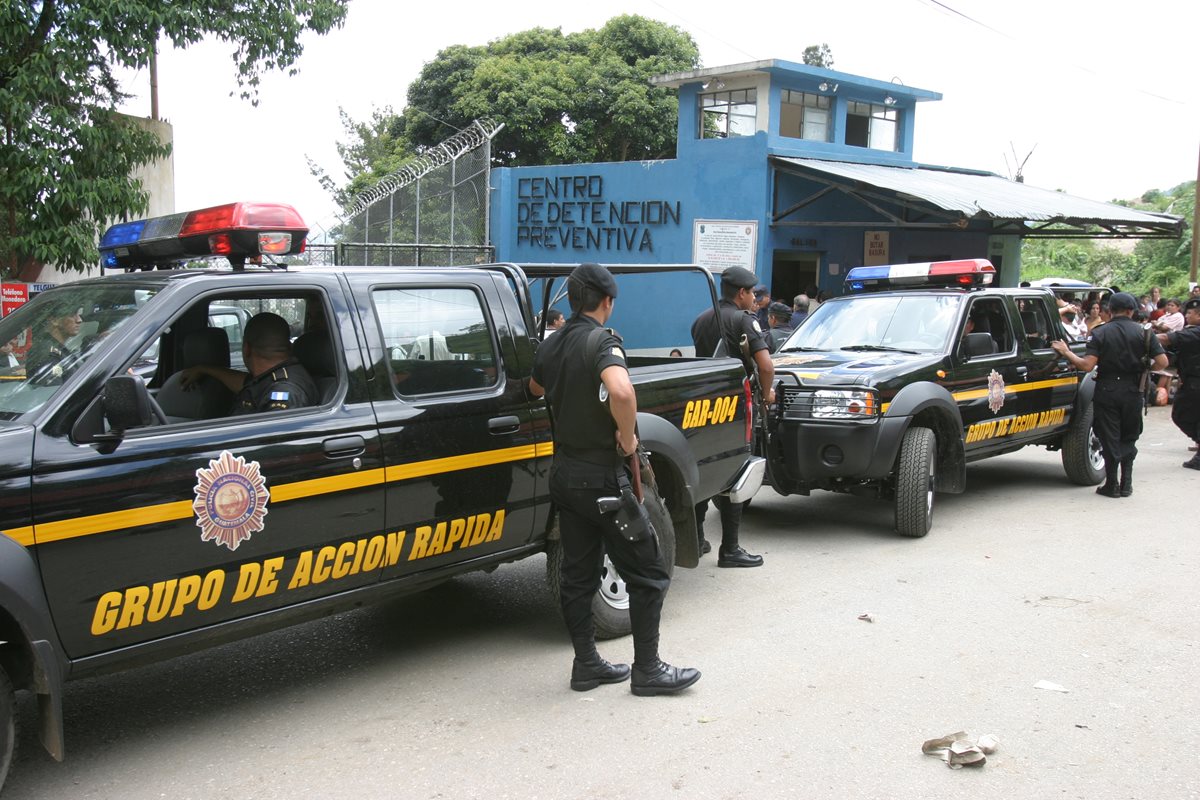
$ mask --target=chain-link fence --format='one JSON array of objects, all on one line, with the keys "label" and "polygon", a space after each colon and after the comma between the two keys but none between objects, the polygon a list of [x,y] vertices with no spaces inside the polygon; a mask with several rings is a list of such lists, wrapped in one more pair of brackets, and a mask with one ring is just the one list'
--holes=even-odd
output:
[{"label": "chain-link fence", "polygon": [[328,231],[310,234],[306,255],[308,264],[390,266],[410,265],[433,266],[466,265],[490,262],[494,257],[494,248],[490,245],[489,206],[490,151],[492,138],[503,126],[477,119],[469,127],[413,160],[358,197],[346,217]]}]

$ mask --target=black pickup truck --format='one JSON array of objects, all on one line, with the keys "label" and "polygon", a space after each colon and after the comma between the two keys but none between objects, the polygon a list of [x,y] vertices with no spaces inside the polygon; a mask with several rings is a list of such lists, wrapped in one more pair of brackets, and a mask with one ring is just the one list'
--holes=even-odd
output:
[{"label": "black pickup truck", "polygon": [[[363,604],[386,594],[419,590],[460,574],[547,552],[554,578],[558,547],[548,482],[553,423],[545,402],[526,393],[536,343],[528,280],[516,265],[472,268],[141,269],[51,288],[0,321],[0,337],[29,349],[24,367],[0,378],[0,781],[14,746],[13,689],[38,695],[42,743],[58,759],[65,753],[61,706],[64,681],[187,652]],[[630,355],[630,373],[639,397],[639,436],[651,455],[645,495],[664,550],[685,568],[699,562],[693,504],[723,491],[744,500],[762,483],[762,461],[752,456],[746,377],[738,360],[684,360]],[[240,352],[241,321],[261,311],[280,313],[293,327],[293,353],[315,378],[320,397],[309,407],[229,417],[230,391],[212,379],[182,391],[178,371],[194,365],[227,366]],[[205,246],[241,259],[258,252],[295,253],[298,243],[279,246],[282,224],[270,216],[256,225],[261,207],[134,222],[107,235],[101,249],[108,264],[125,269],[204,254]],[[598,633],[611,637],[628,631],[627,596],[614,571],[595,600]],[[49,335],[65,334],[52,363],[44,359]],[[301,222],[283,232],[303,237]]]},{"label": "black pickup truck", "polygon": [[[1103,478],[1102,455],[1091,425],[1094,377],[1078,372],[1049,346],[1054,339],[1067,340],[1050,290],[989,288],[996,270],[984,259],[856,268],[846,275],[847,294],[820,304],[774,355],[778,405],[770,416],[763,414],[759,448],[768,453],[767,480],[781,494],[807,494],[819,488],[893,501],[896,530],[903,535],[919,537],[931,530],[936,492],[962,493],[966,485],[965,464],[1037,444],[1060,451],[1067,478],[1078,485],[1097,485]],[[1082,352],[1083,342],[1071,345]]]}]

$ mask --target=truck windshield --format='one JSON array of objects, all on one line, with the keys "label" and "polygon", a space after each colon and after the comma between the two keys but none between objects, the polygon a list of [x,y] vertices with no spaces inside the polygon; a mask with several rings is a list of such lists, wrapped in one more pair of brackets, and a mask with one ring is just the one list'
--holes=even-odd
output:
[{"label": "truck windshield", "polygon": [[152,288],[103,286],[85,283],[47,290],[0,320],[0,419],[13,419],[37,409],[47,402],[74,373],[85,366],[103,347],[104,340],[128,320],[156,292]]},{"label": "truck windshield", "polygon": [[830,301],[820,305],[780,348],[780,352],[791,350],[873,350],[921,353],[943,352],[960,302],[960,298],[944,295],[862,295]]}]

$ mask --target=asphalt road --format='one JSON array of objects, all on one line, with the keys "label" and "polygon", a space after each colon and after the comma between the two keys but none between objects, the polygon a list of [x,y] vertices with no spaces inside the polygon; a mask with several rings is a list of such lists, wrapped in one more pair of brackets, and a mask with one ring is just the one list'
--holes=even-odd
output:
[{"label": "asphalt road", "polygon": [[[66,700],[67,761],[55,764],[37,744],[31,698],[22,698],[20,751],[3,798],[520,798],[1151,798],[1200,798],[1199,647],[1200,567],[1200,473],[1181,469],[1187,444],[1159,408],[1149,417],[1132,499],[1111,500],[1067,483],[1058,456],[1036,448],[970,466],[967,494],[940,497],[933,532],[918,541],[892,535],[889,504],[827,494],[786,499],[764,489],[745,516],[743,544],[767,558],[761,570],[718,570],[711,555],[696,570],[679,570],[667,600],[662,632],[663,657],[703,669],[701,682],[678,697],[634,698],[624,684],[576,694],[567,687],[570,650],[543,581],[543,557],[453,581],[428,592],[131,672],[70,684]],[[958,730],[998,736],[1001,745],[984,767],[953,770],[920,752],[922,741]],[[628,639],[601,644],[610,659],[632,657]],[[1060,685],[1066,692],[1035,688],[1041,680]]]}]

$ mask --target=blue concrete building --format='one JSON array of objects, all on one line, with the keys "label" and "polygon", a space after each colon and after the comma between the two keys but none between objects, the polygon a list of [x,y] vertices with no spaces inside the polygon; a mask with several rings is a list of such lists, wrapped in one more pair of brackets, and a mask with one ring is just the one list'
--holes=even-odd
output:
[{"label": "blue concrete building", "polygon": [[[942,99],[939,93],[778,59],[658,76],[651,83],[677,89],[679,100],[677,156],[669,160],[494,169],[489,227],[498,260],[522,263],[697,263],[716,272],[734,264],[752,269],[777,298],[789,299],[813,286],[838,295],[846,270],[859,265],[986,257],[998,267],[1001,286],[1018,283],[1020,242],[1026,236],[1178,237],[1180,220],[1026,186],[987,172],[915,163],[912,157],[919,104]],[[636,303],[662,302],[660,295]]]}]

